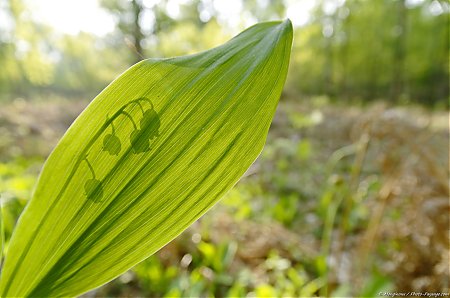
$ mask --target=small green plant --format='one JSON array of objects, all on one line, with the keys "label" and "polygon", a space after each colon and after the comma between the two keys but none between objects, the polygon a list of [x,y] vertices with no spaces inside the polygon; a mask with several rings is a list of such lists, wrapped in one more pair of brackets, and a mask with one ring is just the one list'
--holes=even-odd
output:
[{"label": "small green plant", "polygon": [[9,243],[0,280],[0,297],[36,297],[75,296],[102,285],[147,258],[179,234],[215,204],[241,177],[261,152],[286,78],[292,39],[292,25],[288,21],[260,23],[246,30],[222,46],[195,55],[165,59],[148,59],[133,66],[102,91],[72,125],[45,163],[32,198],[20,218]]}]

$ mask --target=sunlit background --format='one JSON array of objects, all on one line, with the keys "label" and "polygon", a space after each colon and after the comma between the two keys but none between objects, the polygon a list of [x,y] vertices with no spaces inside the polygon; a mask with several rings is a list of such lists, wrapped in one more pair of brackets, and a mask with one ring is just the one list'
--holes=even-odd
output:
[{"label": "sunlit background", "polygon": [[245,28],[261,21],[290,18],[295,28],[289,75],[264,151],[243,179],[220,203],[179,237],[153,256],[108,285],[89,293],[88,297],[241,297],[376,296],[381,292],[449,292],[449,63],[449,2],[444,0],[128,0],[0,0],[0,190],[8,239],[16,220],[28,200],[43,162],[69,125],[95,95],[132,64],[149,57],[166,57],[195,53],[221,44]]}]

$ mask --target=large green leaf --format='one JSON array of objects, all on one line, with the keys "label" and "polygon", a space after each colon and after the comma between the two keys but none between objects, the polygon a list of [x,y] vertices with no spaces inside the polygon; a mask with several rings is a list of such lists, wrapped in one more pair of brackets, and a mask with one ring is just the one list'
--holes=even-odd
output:
[{"label": "large green leaf", "polygon": [[179,234],[217,202],[240,178],[262,150],[286,77],[292,40],[292,27],[289,20],[283,22],[271,22],[258,24],[246,30],[222,46],[195,55],[166,59],[147,59],[130,68],[103,91],[74,122],[46,162],[32,198],[21,217],[10,242],[0,282],[0,296],[70,296],[79,294],[104,284],[152,254]]}]

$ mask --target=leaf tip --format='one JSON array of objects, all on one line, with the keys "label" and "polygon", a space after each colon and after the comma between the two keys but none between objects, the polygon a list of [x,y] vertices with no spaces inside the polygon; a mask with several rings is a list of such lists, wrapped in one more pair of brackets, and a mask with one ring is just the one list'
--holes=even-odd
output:
[{"label": "leaf tip", "polygon": [[281,22],[282,23],[278,26],[282,27],[280,29],[283,33],[287,33],[292,34],[293,30],[293,26],[291,20],[288,18]]}]

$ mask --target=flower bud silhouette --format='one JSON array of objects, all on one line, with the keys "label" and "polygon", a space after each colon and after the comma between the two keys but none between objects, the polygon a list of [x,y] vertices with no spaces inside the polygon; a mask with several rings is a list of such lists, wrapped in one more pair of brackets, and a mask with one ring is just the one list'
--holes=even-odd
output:
[{"label": "flower bud silhouette", "polygon": [[97,180],[96,178],[94,170],[92,166],[88,160],[87,156],[83,158],[86,162],[93,177],[93,178],[86,181],[84,185],[85,194],[87,198],[95,202],[99,202],[102,200],[103,196],[103,189],[101,181]]},{"label": "flower bud silhouette", "polygon": [[142,130],[137,129],[131,133],[130,138],[131,145],[135,154],[146,152],[150,150],[149,145],[149,140],[146,136],[144,131]]},{"label": "flower bud silhouette", "polygon": [[120,153],[121,149],[121,144],[120,140],[116,135],[112,134],[109,134],[105,136],[103,142],[103,146],[102,150],[105,151],[106,151],[111,155],[117,155]]},{"label": "flower bud silhouette", "polygon": [[160,135],[159,134],[160,120],[158,115],[154,109],[153,108],[149,110],[148,110],[143,114],[143,118],[140,121],[140,127],[143,132],[144,132],[146,137],[150,140]]},{"label": "flower bud silhouette", "polygon": [[[121,144],[120,140],[116,135],[115,128],[113,123],[112,121],[110,122],[112,129],[112,134],[109,134],[104,137],[103,142],[103,146],[102,150],[107,152],[111,155],[118,155],[121,150]],[[107,122],[108,120],[109,116],[108,118],[107,116]]]}]

